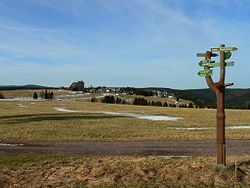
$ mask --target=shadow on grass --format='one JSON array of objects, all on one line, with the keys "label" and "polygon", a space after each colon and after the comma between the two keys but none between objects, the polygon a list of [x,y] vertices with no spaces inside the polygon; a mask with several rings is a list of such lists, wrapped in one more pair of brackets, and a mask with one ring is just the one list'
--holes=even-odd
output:
[{"label": "shadow on grass", "polygon": [[98,114],[77,114],[79,115],[71,114],[28,114],[26,115],[7,116],[5,116],[1,117],[0,120],[2,123],[7,124],[15,124],[32,122],[49,121],[56,121],[75,120],[84,120],[82,119],[89,120],[105,119],[120,118],[124,118],[124,116],[117,116]]}]

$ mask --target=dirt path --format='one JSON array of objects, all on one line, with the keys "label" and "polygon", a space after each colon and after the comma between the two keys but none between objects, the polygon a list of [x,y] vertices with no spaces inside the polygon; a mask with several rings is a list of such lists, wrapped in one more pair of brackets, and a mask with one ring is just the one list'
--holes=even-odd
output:
[{"label": "dirt path", "polygon": [[[108,142],[102,141],[81,141],[59,142],[26,142],[22,143],[0,142],[0,155],[15,153],[25,153],[48,154],[71,154],[94,155],[142,155],[146,156],[150,155],[167,156],[210,156],[215,155],[216,149],[216,145],[214,141],[210,141],[205,141],[112,141]],[[231,140],[227,142],[227,155],[235,156],[240,155],[250,155],[250,140]]]}]

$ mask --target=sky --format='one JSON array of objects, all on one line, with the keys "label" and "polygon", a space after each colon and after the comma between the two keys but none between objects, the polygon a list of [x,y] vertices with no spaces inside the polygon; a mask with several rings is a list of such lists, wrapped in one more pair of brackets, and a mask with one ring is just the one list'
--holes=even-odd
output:
[{"label": "sky", "polygon": [[[234,88],[250,88],[250,80],[249,56],[250,48],[250,1],[245,0],[125,0],[0,0],[0,85],[15,85],[34,84],[50,86],[69,86],[73,81],[82,80],[89,86],[100,86],[167,87],[179,89],[207,88],[204,78],[198,76],[197,72],[202,69],[198,64],[202,58],[196,57],[196,53],[206,51],[213,47],[217,47],[221,44],[238,47],[238,51],[234,51],[230,61],[235,61],[235,66],[227,68],[226,81],[234,83]],[[218,68],[214,68],[214,81],[218,80]]]}]

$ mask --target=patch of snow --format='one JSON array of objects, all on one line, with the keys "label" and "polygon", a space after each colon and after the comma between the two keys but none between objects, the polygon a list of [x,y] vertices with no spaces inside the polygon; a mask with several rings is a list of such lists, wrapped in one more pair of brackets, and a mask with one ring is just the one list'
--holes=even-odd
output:
[{"label": "patch of snow", "polygon": [[[0,101],[35,101],[33,100],[35,99],[26,97],[24,98],[12,98],[0,99]],[[38,98],[37,100],[39,100]]]},{"label": "patch of snow", "polygon": [[104,98],[106,96],[104,95],[100,96],[96,96],[95,98]]},{"label": "patch of snow", "polygon": [[24,105],[20,106],[17,107],[21,108],[27,108],[29,106],[25,106]]},{"label": "patch of snow", "polygon": [[56,107],[54,107],[55,110],[63,112],[84,112],[80,110],[70,110],[62,108]]},{"label": "patch of snow", "polygon": [[176,117],[165,116],[153,115],[132,115],[136,118],[141,119],[146,119],[154,121],[175,121],[179,120],[184,118]]},{"label": "patch of snow", "polygon": [[176,121],[182,119],[184,118],[176,117],[165,116],[155,115],[146,115],[130,113],[119,112],[115,112],[97,111],[91,111],[73,110],[69,110],[64,108],[54,107],[55,110],[63,112],[77,112],[94,113],[100,113],[110,115],[120,116],[131,117],[139,119],[145,119],[155,121]]},{"label": "patch of snow", "polygon": [[139,119],[145,119],[155,121],[174,121],[179,120],[184,118],[176,117],[167,116],[153,115],[144,115],[140,114],[128,113],[112,112],[104,112],[105,114],[114,115],[118,115],[122,116],[133,117]]},{"label": "patch of snow", "polygon": [[4,143],[0,143],[0,146],[4,146],[11,147],[23,146],[23,144],[16,144]]},{"label": "patch of snow", "polygon": [[225,127],[228,129],[250,129],[250,126],[227,126],[229,127]]},{"label": "patch of snow", "polygon": [[188,128],[174,128],[177,130],[189,130],[187,131],[196,130],[204,130],[215,129],[211,127],[190,127]]},{"label": "patch of snow", "polygon": [[26,108],[29,107],[22,104],[17,104],[18,107],[22,108]]},{"label": "patch of snow", "polygon": [[[215,129],[215,127],[190,127],[186,128],[175,128],[173,129],[180,130],[186,130],[190,131],[195,130],[204,130]],[[250,126],[226,126],[226,129],[250,129]]]}]

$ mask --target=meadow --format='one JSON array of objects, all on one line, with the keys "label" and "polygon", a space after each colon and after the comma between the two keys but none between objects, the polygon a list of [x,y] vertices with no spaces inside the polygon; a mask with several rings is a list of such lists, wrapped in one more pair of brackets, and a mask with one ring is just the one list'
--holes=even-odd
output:
[{"label": "meadow", "polygon": [[[34,100],[32,101],[0,101],[0,140],[18,142],[41,141],[66,141],[95,140],[102,141],[127,140],[215,140],[216,110],[212,109],[178,108],[108,104],[69,100]],[[247,187],[250,183],[250,156],[229,156],[227,167],[217,166],[214,157],[189,157],[123,156],[92,156],[70,155],[6,154],[1,154],[0,165],[0,187],[180,187],[184,185],[188,187]],[[233,110],[226,110],[226,127],[250,126],[250,110]],[[226,129],[226,139],[250,139],[250,129]],[[152,115],[176,117],[181,117],[175,121],[156,121],[131,117],[122,114]],[[11,96],[16,96],[21,91],[16,91]],[[62,95],[68,94],[62,91]],[[21,96],[26,97],[28,93]]]},{"label": "meadow", "polygon": [[[14,141],[26,141],[79,140],[192,140],[215,139],[216,115],[216,109],[193,109],[181,108],[159,107],[108,104],[83,102],[79,101],[0,101],[0,128],[1,140]],[[226,110],[226,127],[237,126],[250,126],[250,110]],[[114,112],[125,113],[131,113],[143,115],[157,115],[183,118],[176,121],[155,121],[144,119],[139,119],[131,117],[114,114]],[[250,129],[227,129],[226,134],[227,139],[250,139]],[[56,109],[64,109],[67,111],[59,111]]]}]

